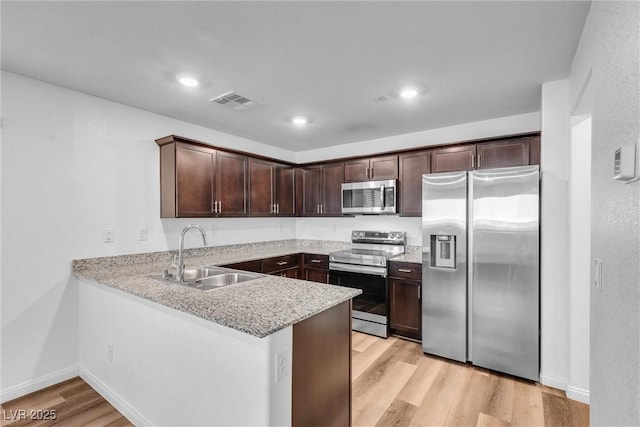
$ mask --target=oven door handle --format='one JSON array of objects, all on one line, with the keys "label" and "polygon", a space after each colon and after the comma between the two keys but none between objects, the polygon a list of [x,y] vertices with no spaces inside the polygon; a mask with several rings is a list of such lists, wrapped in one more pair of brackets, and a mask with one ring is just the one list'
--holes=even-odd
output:
[{"label": "oven door handle", "polygon": [[379,267],[356,265],[349,264],[345,264],[329,263],[329,270],[349,272],[366,274],[379,276],[383,277],[387,277],[387,267]]}]

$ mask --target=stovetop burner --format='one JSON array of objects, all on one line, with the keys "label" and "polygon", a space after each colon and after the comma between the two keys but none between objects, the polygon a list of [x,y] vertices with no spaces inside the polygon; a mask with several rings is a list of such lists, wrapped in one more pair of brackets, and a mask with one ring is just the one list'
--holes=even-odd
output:
[{"label": "stovetop burner", "polygon": [[386,262],[390,257],[405,253],[406,241],[406,232],[352,231],[352,249],[339,251],[330,253],[330,261],[332,262],[386,267]]}]

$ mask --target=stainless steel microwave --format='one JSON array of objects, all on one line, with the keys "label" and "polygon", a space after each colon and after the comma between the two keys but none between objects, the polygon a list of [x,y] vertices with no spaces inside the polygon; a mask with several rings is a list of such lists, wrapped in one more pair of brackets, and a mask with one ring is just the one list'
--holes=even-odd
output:
[{"label": "stainless steel microwave", "polygon": [[397,214],[397,201],[396,203],[397,185],[396,180],[386,180],[384,181],[376,181],[345,183],[342,184],[342,214]]}]

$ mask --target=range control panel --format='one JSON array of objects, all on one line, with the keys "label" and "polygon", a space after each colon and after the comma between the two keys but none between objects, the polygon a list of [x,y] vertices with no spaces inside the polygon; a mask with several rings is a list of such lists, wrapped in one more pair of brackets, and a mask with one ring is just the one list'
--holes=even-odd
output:
[{"label": "range control panel", "polygon": [[351,235],[353,243],[376,243],[400,245],[406,244],[406,232],[398,231],[380,232],[382,231],[370,231],[354,230]]}]

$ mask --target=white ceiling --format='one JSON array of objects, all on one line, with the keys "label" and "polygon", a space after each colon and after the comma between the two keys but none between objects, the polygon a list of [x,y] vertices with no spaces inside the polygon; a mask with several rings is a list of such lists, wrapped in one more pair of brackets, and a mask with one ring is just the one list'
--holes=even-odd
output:
[{"label": "white ceiling", "polygon": [[[590,3],[577,1],[491,2],[362,2],[298,1],[226,2],[208,1],[178,2],[156,1],[136,2],[3,1],[1,7],[2,69],[295,152],[540,110],[540,83],[567,77]],[[213,97],[230,90],[263,103],[260,107],[239,112],[208,102]],[[375,100],[406,85],[416,85],[424,91],[420,98],[409,101],[392,97],[385,101]],[[187,72],[201,80],[200,87],[189,89],[176,84],[175,75]],[[284,119],[294,114],[308,114],[314,121],[304,128],[295,127]]]}]

